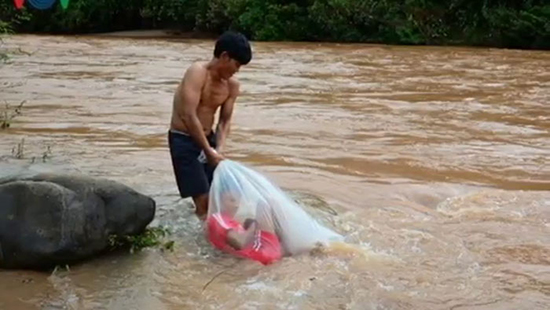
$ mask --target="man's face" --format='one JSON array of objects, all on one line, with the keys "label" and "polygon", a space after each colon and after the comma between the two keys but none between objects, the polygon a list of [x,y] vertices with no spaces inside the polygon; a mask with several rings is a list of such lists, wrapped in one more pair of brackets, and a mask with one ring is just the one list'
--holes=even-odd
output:
[{"label": "man's face", "polygon": [[228,54],[225,52],[223,52],[220,57],[220,64],[221,62],[220,70],[220,74],[223,79],[227,79],[231,78],[234,74],[238,72],[241,66],[239,62],[234,59],[230,58]]}]

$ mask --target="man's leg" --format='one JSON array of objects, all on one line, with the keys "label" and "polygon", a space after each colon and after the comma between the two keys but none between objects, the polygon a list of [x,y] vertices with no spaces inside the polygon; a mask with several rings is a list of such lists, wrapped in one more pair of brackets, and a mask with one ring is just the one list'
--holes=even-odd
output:
[{"label": "man's leg", "polygon": [[169,144],[173,167],[179,192],[182,198],[192,197],[196,208],[195,214],[200,217],[206,216],[208,205],[208,197],[209,183],[208,176],[204,169],[204,165],[198,161],[197,157],[199,156],[200,150],[193,141],[190,136],[169,132]]},{"label": "man's leg", "polygon": [[204,219],[207,213],[208,209],[208,193],[204,194],[203,194],[192,197],[196,208],[195,212],[197,216],[201,219]]}]

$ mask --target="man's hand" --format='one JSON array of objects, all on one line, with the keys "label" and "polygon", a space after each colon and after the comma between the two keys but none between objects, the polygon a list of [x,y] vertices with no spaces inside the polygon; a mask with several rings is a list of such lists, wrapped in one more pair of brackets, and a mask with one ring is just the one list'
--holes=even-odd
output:
[{"label": "man's hand", "polygon": [[221,161],[225,159],[224,157],[215,150],[212,147],[206,154],[208,162],[211,166],[216,167]]}]

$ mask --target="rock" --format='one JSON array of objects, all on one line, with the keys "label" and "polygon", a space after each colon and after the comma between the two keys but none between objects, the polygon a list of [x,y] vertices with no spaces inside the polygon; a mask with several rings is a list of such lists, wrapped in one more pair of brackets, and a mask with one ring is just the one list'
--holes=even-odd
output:
[{"label": "rock", "polygon": [[113,234],[120,236],[140,234],[154,218],[156,205],[154,199],[141,194],[126,186],[113,181],[82,176],[45,174],[39,174],[33,176],[2,178],[0,182],[0,268],[26,268],[37,269],[50,268],[56,265],[63,265],[89,258],[106,250],[109,246],[108,237]]}]

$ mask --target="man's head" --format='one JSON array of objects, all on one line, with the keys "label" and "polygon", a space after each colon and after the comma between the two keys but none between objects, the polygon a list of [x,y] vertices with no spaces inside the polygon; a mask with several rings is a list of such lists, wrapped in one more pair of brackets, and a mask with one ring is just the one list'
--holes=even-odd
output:
[{"label": "man's head", "polygon": [[249,63],[252,58],[252,53],[250,45],[245,36],[239,33],[228,31],[219,37],[216,43],[214,51],[214,56],[218,61],[218,72],[223,79],[228,79],[238,71],[241,65],[245,65]]}]

